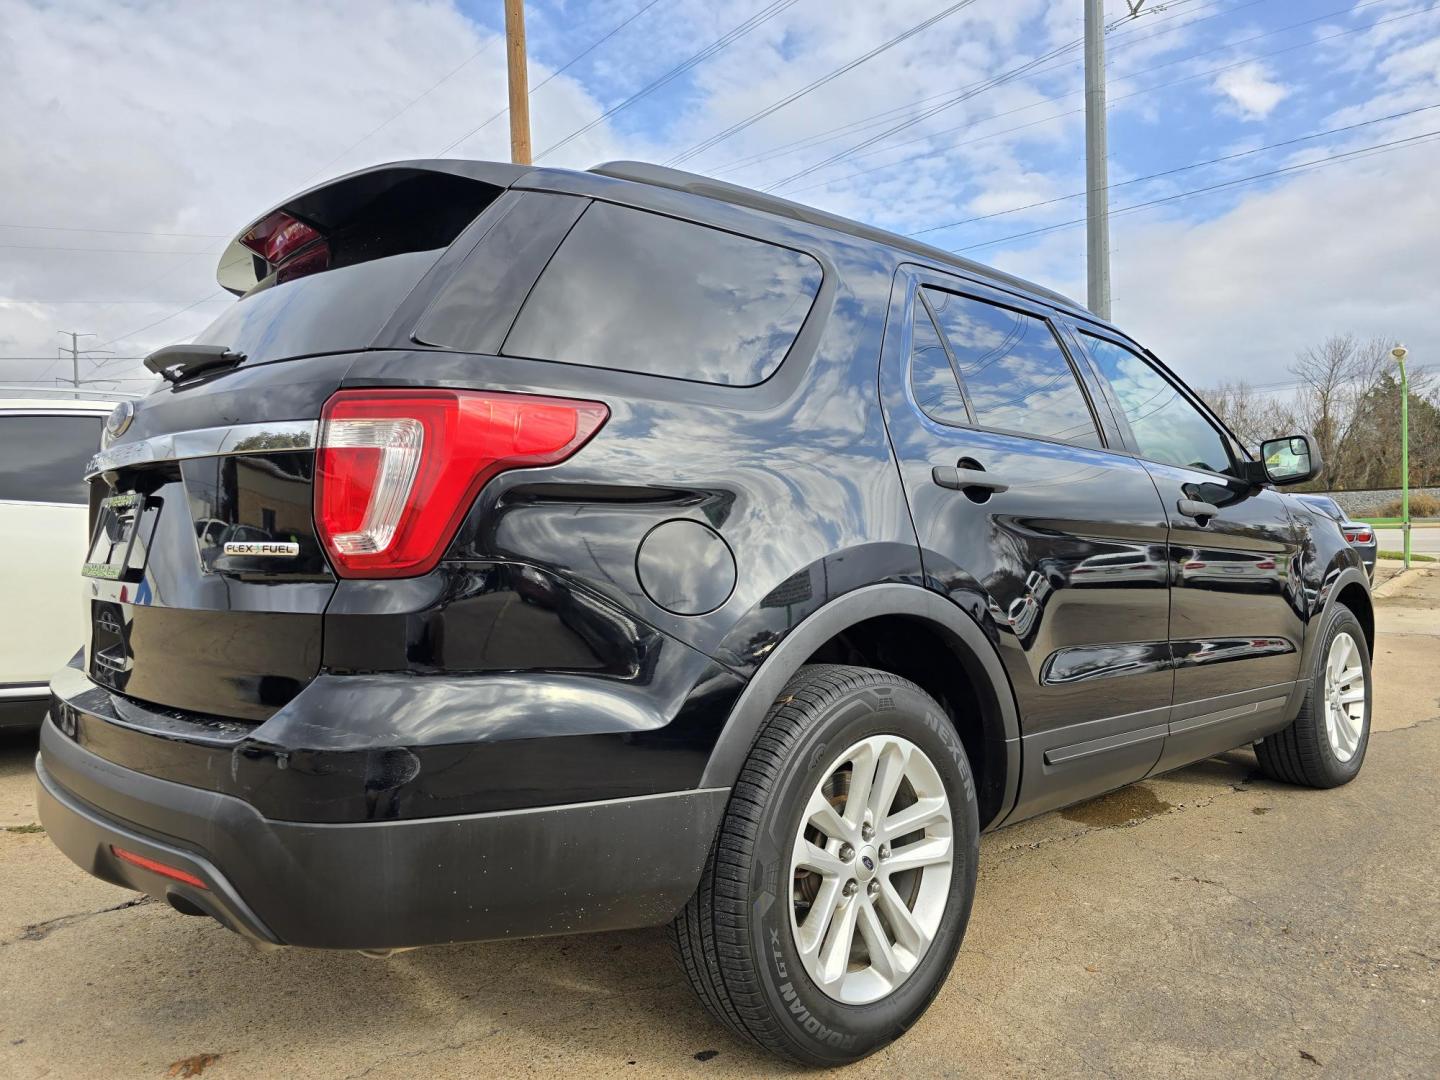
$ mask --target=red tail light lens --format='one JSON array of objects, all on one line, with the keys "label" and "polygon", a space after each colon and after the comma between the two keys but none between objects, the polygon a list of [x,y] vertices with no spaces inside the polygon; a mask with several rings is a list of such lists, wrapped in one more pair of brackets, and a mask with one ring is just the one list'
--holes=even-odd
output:
[{"label": "red tail light lens", "polygon": [[1347,542],[1354,543],[1369,543],[1373,538],[1373,534],[1371,530],[1367,528],[1353,530],[1345,530],[1344,534]]},{"label": "red tail light lens", "polygon": [[339,576],[357,578],[403,577],[426,573],[436,565],[483,485],[507,469],[558,464],[573,454],[599,430],[610,414],[602,403],[523,395],[426,389],[342,391],[331,397],[324,408],[316,466],[315,516],[318,533]]}]

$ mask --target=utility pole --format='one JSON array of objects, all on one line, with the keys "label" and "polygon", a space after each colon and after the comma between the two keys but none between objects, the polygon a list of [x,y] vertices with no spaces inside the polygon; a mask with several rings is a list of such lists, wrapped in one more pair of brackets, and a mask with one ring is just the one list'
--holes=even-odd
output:
[{"label": "utility pole", "polygon": [[1409,503],[1408,431],[1408,380],[1405,362],[1408,352],[1406,346],[1398,345],[1391,350],[1391,355],[1397,362],[1400,372],[1401,412],[1401,456],[1403,556],[1404,565],[1407,570],[1411,567],[1411,525]]},{"label": "utility pole", "polygon": [[79,362],[82,357],[111,352],[109,350],[89,349],[80,349],[78,345],[78,339],[82,337],[92,337],[98,335],[92,333],[69,331],[57,331],[62,337],[66,336],[70,337],[70,346],[59,346],[59,353],[68,354],[72,362],[72,376],[68,381],[60,377],[57,382],[70,381],[74,390],[78,391],[84,382],[92,381],[81,379]]},{"label": "utility pole", "polygon": [[512,163],[531,165],[531,146],[529,118],[527,61],[524,16],[524,0],[505,0],[505,19],[507,43],[507,59]]},{"label": "utility pole", "polygon": [[[1087,220],[1087,307],[1105,321],[1111,319],[1108,208],[1108,186],[1104,0],[1084,0],[1084,38]],[[1130,18],[1137,18],[1145,0],[1126,0]]]}]

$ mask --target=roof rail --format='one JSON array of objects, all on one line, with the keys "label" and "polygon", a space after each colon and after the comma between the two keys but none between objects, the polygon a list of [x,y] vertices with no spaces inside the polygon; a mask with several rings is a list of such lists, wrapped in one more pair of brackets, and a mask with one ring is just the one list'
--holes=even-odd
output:
[{"label": "roof rail", "polygon": [[765,212],[859,237],[961,269],[975,275],[1003,282],[1015,288],[1035,294],[1073,311],[1088,314],[1081,304],[1058,292],[946,251],[885,230],[760,191],[697,174],[643,162],[622,160],[603,163],[587,170],[595,174],[689,193]]}]

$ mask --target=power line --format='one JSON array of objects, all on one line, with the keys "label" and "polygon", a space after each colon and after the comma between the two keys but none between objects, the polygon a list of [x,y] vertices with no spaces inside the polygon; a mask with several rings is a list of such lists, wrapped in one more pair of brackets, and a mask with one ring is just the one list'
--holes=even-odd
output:
[{"label": "power line", "polygon": [[[1211,53],[1230,50],[1243,45],[1318,22],[1331,17],[1348,14],[1365,7],[1383,2],[1383,0],[1364,0],[1352,8],[1339,9],[1245,38],[1204,49],[1180,58],[1163,63],[1119,78],[1127,79],[1177,65]],[[920,122],[932,115],[959,102],[976,95],[972,93],[963,93],[953,99],[927,110],[912,120],[896,125],[876,136],[848,150],[835,155],[825,161],[768,186],[765,190],[772,191],[788,185],[793,180],[850,156],[862,156],[859,152],[882,140],[892,133]],[[1418,9],[1340,32],[1275,51],[1267,55],[1273,55],[1301,48],[1307,48],[1343,36],[1359,32],[1433,9]],[[1193,26],[1197,23],[1230,15],[1261,0],[1252,0],[1250,3],[1208,16],[1203,19],[1195,19],[1177,26],[1145,35],[1138,40],[1130,43],[1132,47],[1160,36]],[[770,153],[751,159],[750,164],[757,164],[771,156],[778,156],[787,151],[782,147]],[[1045,67],[1030,73],[1037,74],[1058,70],[1064,64]],[[1043,99],[1047,101],[1057,101],[1075,95],[1074,92]],[[1261,57],[1253,57],[1230,66],[1239,66]],[[973,126],[984,121],[975,121],[960,128]],[[1031,108],[1044,102],[1032,103],[1022,108]],[[931,97],[920,101],[935,100]],[[923,137],[911,141],[923,141]],[[1186,76],[1187,79],[1199,76]],[[1018,109],[1009,112],[1024,111]],[[906,145],[903,142],[895,145]],[[1122,95],[1128,97],[1134,95]]]},{"label": "power line", "polygon": [[[1110,97],[1111,102],[1124,100],[1220,73],[1281,54],[1314,47],[1335,39],[1423,13],[1430,9],[1417,9],[1410,12],[1253,56],[1126,93]],[[1039,120],[989,133],[974,139],[955,142],[842,176],[791,189],[787,194],[794,195],[942,154],[951,150],[1070,116],[1082,114],[1083,109],[1071,109]],[[876,153],[881,153],[914,143],[929,142],[940,135],[971,129],[989,121],[1082,94],[1083,89],[1047,98],[984,118],[880,148]],[[1205,54],[1229,48],[1229,45],[1199,51],[1119,78],[1128,80],[1189,61]]]},{"label": "power line", "polygon": [[[1276,176],[1318,168],[1413,145],[1421,145],[1423,141],[1440,135],[1440,129],[1414,136],[1375,144],[1312,161],[1265,171],[1138,203],[1110,211],[1111,217],[1130,212],[1135,212],[1250,183]],[[1062,229],[1085,223],[1086,218],[1079,218],[949,250],[953,253],[960,253]]]},{"label": "power line", "polygon": [[860,56],[816,79],[800,89],[701,141],[667,161],[666,165],[675,166],[709,149],[874,58],[930,28],[951,15],[973,4],[976,0],[960,0],[958,2],[906,30]]},{"label": "power line", "polygon": [[1079,47],[1081,40],[1077,39],[1014,68],[976,84],[974,88],[953,96],[849,148],[802,169],[767,186],[763,190],[769,192],[826,167],[869,147],[895,133],[913,126],[954,105],[1023,76],[1045,62]]},{"label": "power line", "polygon": [[[1110,190],[1248,156],[1393,120],[1440,108],[1440,102],[1352,124],[1299,136],[1243,151],[1211,158],[1109,184]],[[1085,191],[1074,193],[923,229],[905,235],[915,237],[950,228],[1055,204],[1084,196]]]},{"label": "power line", "polygon": [[638,91],[536,155],[533,160],[537,161],[589,131],[610,117],[648,95],[726,48],[736,40],[793,6],[799,0],[776,0],[760,11]]},{"label": "power line", "polygon": [[213,239],[223,238],[223,234],[204,234],[200,233],[118,229],[91,227],[67,227],[48,225],[20,224],[10,224],[0,223],[0,228],[69,232],[97,233],[123,235]]},{"label": "power line", "polygon": [[303,187],[338,161],[385,128],[469,65],[495,44],[502,43],[505,39],[501,36],[492,39],[470,54],[466,59],[421,93],[409,101],[385,120],[355,141],[308,175],[298,186]]},{"label": "power line", "polygon": [[[742,158],[733,160],[711,171],[718,175],[728,173],[828,141],[831,137],[876,126],[920,106],[972,88],[979,84],[972,83],[917,99],[858,120]],[[1216,18],[1230,15],[1244,9],[1269,0],[1250,0],[1248,2],[1204,18],[1191,20],[1178,26],[1144,35],[1136,44]],[[1056,70],[1067,66],[1069,62],[1042,69],[1038,74]],[[1133,35],[1138,31],[1133,30],[1116,35],[1124,39]],[[1206,8],[1202,7],[1180,14],[1193,14]],[[1180,16],[1173,15],[1161,21],[1168,22]],[[1212,0],[1206,7],[1212,6],[1221,0]],[[1021,108],[1034,107],[1038,102]]]},{"label": "power line", "polygon": [[173,251],[150,249],[128,249],[97,247],[85,247],[46,245],[31,245],[0,243],[0,248],[9,249],[101,253],[155,255],[197,255],[208,254],[208,252],[184,251]]},{"label": "power line", "polygon": [[[842,176],[791,189],[791,195],[812,190],[942,154],[948,151],[1067,117],[1083,114],[1083,109],[1072,109],[1037,120],[988,133],[974,139],[950,143],[916,154]],[[1121,94],[1109,96],[1111,102],[1129,99],[1220,73],[1281,54],[1320,45],[1341,36],[1362,31],[1396,19],[1387,19],[1356,28],[1256,55]],[[992,120],[1082,95],[1083,89],[1045,98],[983,118],[899,142],[873,152],[878,154],[916,143],[930,142],[938,136],[972,129]],[[1211,48],[1117,78],[1126,81],[1183,63],[1217,50]],[[1417,10],[1394,18],[1404,18],[1424,12]]]},{"label": "power line", "polygon": [[[651,0],[603,36],[568,61],[530,89],[527,96],[531,96],[550,81],[557,77],[609,40],[635,20],[655,6],[661,0]],[[508,105],[495,113],[485,121],[450,143],[435,155],[442,156],[466,141],[509,111]]]},{"label": "power line", "polygon": [[223,290],[217,290],[161,318],[148,323],[143,326],[110,339],[103,343],[102,348],[123,340],[128,340],[143,332],[170,320],[210,300],[224,295]]}]

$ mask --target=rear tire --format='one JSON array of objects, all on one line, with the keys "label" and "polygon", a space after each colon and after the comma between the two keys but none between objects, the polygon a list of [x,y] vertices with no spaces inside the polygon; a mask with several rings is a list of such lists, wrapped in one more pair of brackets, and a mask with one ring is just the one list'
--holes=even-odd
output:
[{"label": "rear tire", "polygon": [[1313,659],[1308,690],[1297,717],[1289,727],[1255,745],[1255,752],[1262,771],[1272,779],[1319,788],[1331,788],[1350,782],[1360,771],[1368,745],[1372,707],[1371,661],[1364,632],[1357,618],[1347,607],[1337,604],[1329,617]]},{"label": "rear tire", "polygon": [[978,815],[972,771],[953,723],[936,702],[910,682],[882,671],[830,665],[802,667],[772,706],[735,785],[696,894],[670,927],[676,956],[702,1004],[736,1034],[792,1061],[833,1066],[863,1058],[903,1034],[925,1011],[949,973],[971,912],[978,855]]}]

